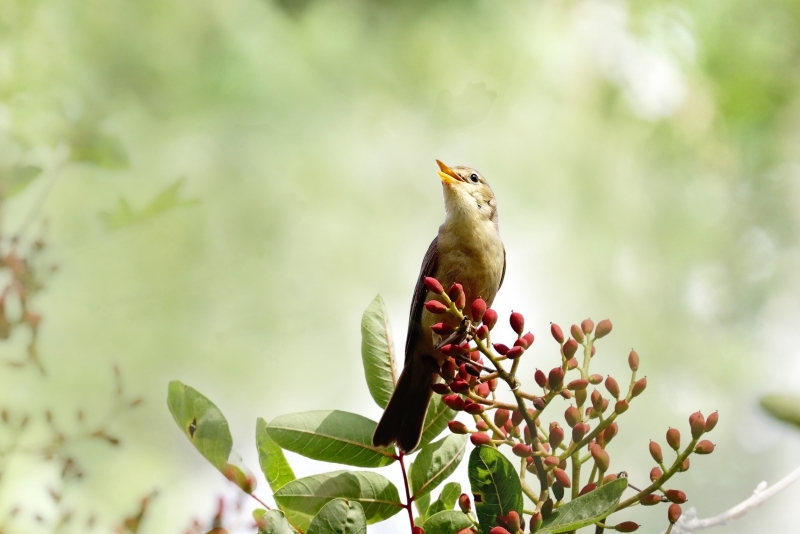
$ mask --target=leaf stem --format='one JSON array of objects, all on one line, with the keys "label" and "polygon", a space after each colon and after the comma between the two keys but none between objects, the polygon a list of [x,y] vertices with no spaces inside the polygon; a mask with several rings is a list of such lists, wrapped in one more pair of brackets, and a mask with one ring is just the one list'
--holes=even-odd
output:
[{"label": "leaf stem", "polygon": [[407,510],[408,514],[411,531],[413,532],[414,526],[415,526],[413,517],[412,504],[412,499],[409,486],[407,474],[404,462],[405,453],[401,450],[398,456],[398,460],[400,464],[402,472],[405,492],[406,494],[406,504],[402,506]]}]

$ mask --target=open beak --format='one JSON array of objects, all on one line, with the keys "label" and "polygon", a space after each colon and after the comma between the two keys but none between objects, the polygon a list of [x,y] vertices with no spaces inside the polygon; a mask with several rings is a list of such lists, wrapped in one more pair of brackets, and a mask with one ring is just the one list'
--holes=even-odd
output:
[{"label": "open beak", "polygon": [[444,184],[450,184],[457,181],[460,182],[464,181],[457,173],[442,162],[437,159],[436,161],[440,169],[441,170],[437,172]]}]

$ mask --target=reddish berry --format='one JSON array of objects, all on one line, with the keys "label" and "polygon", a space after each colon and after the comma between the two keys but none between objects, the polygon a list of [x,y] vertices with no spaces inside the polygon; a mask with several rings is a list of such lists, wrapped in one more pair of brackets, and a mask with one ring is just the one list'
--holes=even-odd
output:
[{"label": "reddish berry", "polygon": [[431,389],[436,393],[440,395],[444,395],[450,393],[451,393],[451,389],[449,388],[447,384],[441,383],[436,383],[431,385]]},{"label": "reddish berry", "polygon": [[690,420],[691,430],[691,434],[693,439],[697,439],[702,436],[705,431],[705,422],[703,416],[698,411],[696,416]]},{"label": "reddish berry", "polygon": [[423,280],[428,290],[435,293],[440,294],[444,292],[443,286],[439,282],[439,281],[432,277],[427,277]]},{"label": "reddish berry", "polygon": [[602,375],[598,374],[591,374],[588,379],[590,384],[595,385],[596,385],[600,384],[603,380],[603,379]]},{"label": "reddish berry", "polygon": [[469,433],[468,427],[463,423],[459,421],[455,420],[448,421],[448,427],[450,431],[455,434],[465,434]]},{"label": "reddish berry", "polygon": [[508,346],[504,344],[500,343],[495,343],[494,342],[493,347],[497,353],[503,356],[505,356],[508,352],[510,350]]},{"label": "reddish berry", "polygon": [[585,486],[580,490],[579,495],[580,496],[581,496],[590,492],[597,488],[597,485],[595,484],[590,483]]},{"label": "reddish berry", "polygon": [[479,339],[486,339],[488,335],[489,330],[487,326],[483,324],[476,329],[475,336]]},{"label": "reddish berry", "polygon": [[450,334],[454,331],[454,327],[446,323],[439,322],[431,326],[431,330],[435,333],[439,335],[446,335]]},{"label": "reddish berry", "polygon": [[564,416],[567,424],[572,427],[581,422],[581,418],[579,410],[573,405],[570,405],[565,411]]},{"label": "reddish berry", "polygon": [[527,342],[527,346],[524,348],[528,348],[533,344],[535,337],[534,339],[534,335],[530,332],[527,332],[527,333],[523,335],[521,339],[523,339]]},{"label": "reddish berry", "polygon": [[561,367],[554,367],[550,372],[548,378],[548,384],[551,389],[554,389],[560,385],[563,381],[564,376],[564,372]]},{"label": "reddish berry", "polygon": [[570,329],[570,332],[573,338],[577,340],[578,342],[582,342],[584,341],[584,337],[583,333],[581,329],[578,325],[573,324]]},{"label": "reddish berry", "polygon": [[589,383],[587,379],[577,379],[570,382],[567,386],[567,388],[574,391],[579,390],[585,390]]},{"label": "reddish berry", "polygon": [[567,474],[563,469],[556,468],[553,471],[554,476],[556,481],[561,484],[565,488],[571,488],[571,482],[570,478]]},{"label": "reddish berry", "polygon": [[618,423],[614,422],[603,431],[602,435],[606,442],[610,442],[618,433]]},{"label": "reddish berry", "polygon": [[609,393],[615,398],[619,398],[620,392],[619,386],[617,382],[614,378],[609,375],[606,379],[605,386]]},{"label": "reddish berry", "polygon": [[610,458],[608,454],[604,449],[596,445],[590,449],[591,454],[599,470],[603,472],[607,471],[609,467],[610,463]]},{"label": "reddish berry", "polygon": [[646,377],[643,377],[635,382],[632,389],[632,393],[633,397],[640,395],[645,389],[647,385]]},{"label": "reddish berry", "polygon": [[614,409],[615,413],[620,414],[626,412],[629,407],[629,405],[627,401],[623,400],[620,400],[616,402]]},{"label": "reddish berry", "polygon": [[510,532],[506,529],[500,526],[494,526],[489,532],[489,534],[510,534]]},{"label": "reddish berry", "polygon": [[661,496],[654,494],[649,494],[641,497],[640,502],[643,506],[650,506],[658,504],[662,502]]},{"label": "reddish berry", "polygon": [[462,492],[458,499],[458,503],[460,508],[462,512],[467,513],[471,510],[471,502],[468,495]]},{"label": "reddish berry", "polygon": [[682,510],[679,504],[674,503],[669,506],[668,511],[668,520],[670,524],[676,523],[682,514]]},{"label": "reddish berry", "polygon": [[594,322],[590,319],[588,318],[581,322],[581,329],[583,333],[588,335],[589,334],[594,330]]},{"label": "reddish berry", "polygon": [[481,419],[476,422],[476,427],[478,431],[485,432],[489,430],[489,426],[488,425],[484,420]]},{"label": "reddish berry", "polygon": [[504,426],[510,417],[510,413],[508,409],[499,408],[495,410],[494,417],[494,422],[496,426],[500,427]]},{"label": "reddish berry", "polygon": [[562,350],[566,359],[570,359],[574,356],[577,351],[578,347],[578,343],[575,339],[571,338],[563,345]]},{"label": "reddish berry", "polygon": [[537,384],[538,385],[543,388],[547,385],[547,378],[543,371],[537,369],[534,376],[535,380]]},{"label": "reddish berry", "polygon": [[440,314],[446,312],[448,308],[445,304],[435,300],[430,300],[425,303],[425,308],[430,312],[434,314]]},{"label": "reddish berry", "polygon": [[637,371],[639,368],[639,357],[636,351],[632,350],[629,354],[628,360],[629,368],[633,371]]},{"label": "reddish berry", "polygon": [[657,442],[651,440],[649,443],[649,450],[652,457],[656,463],[662,464],[663,460],[663,455],[662,450],[660,446]]},{"label": "reddish berry", "polygon": [[712,453],[714,451],[715,445],[708,440],[701,440],[694,449],[694,453],[703,455]]},{"label": "reddish berry", "polygon": [[666,438],[667,442],[672,449],[676,450],[676,451],[680,449],[680,445],[681,437],[679,430],[673,428],[669,428],[666,434]]},{"label": "reddish berry", "polygon": [[491,439],[489,435],[482,432],[479,432],[471,434],[470,439],[473,445],[477,446],[484,445],[489,445],[492,443]]},{"label": "reddish berry", "polygon": [[487,308],[486,303],[482,298],[477,298],[472,302],[471,307],[471,319],[476,322],[480,322]]},{"label": "reddish berry", "polygon": [[464,411],[471,415],[477,415],[484,412],[485,409],[483,405],[474,402],[470,404],[466,404]]},{"label": "reddish berry", "polygon": [[626,533],[634,532],[639,529],[639,524],[632,521],[626,521],[618,524],[614,527],[616,531]]},{"label": "reddish berry", "polygon": [[482,323],[491,331],[496,324],[498,319],[498,315],[496,311],[490,308],[485,311],[483,316]]},{"label": "reddish berry", "polygon": [[659,467],[653,467],[650,472],[649,479],[650,477],[651,482],[654,482],[663,476],[663,472],[662,471]]},{"label": "reddish berry", "polygon": [[447,359],[442,365],[440,372],[441,376],[447,381],[452,381],[456,374],[457,368],[454,361],[451,359]]},{"label": "reddish berry", "polygon": [[586,423],[579,423],[573,427],[572,434],[572,438],[575,443],[580,442],[583,438],[590,430],[590,426]]},{"label": "reddish berry", "polygon": [[714,429],[718,421],[719,416],[717,411],[716,411],[709,415],[705,422],[705,432],[709,432]]},{"label": "reddish berry", "polygon": [[541,527],[543,522],[543,518],[541,513],[537,512],[531,517],[530,522],[530,534],[536,534]]},{"label": "reddish berry", "polygon": [[604,337],[610,333],[612,329],[612,324],[609,319],[605,319],[600,321],[597,325],[595,332],[595,338],[598,339]]},{"label": "reddish berry", "polygon": [[450,394],[448,395],[444,395],[442,398],[443,403],[453,410],[459,411],[464,410],[465,404],[464,400],[458,395],[454,394]]},{"label": "reddish berry", "polygon": [[513,331],[519,335],[521,335],[524,328],[524,318],[521,313],[516,312],[512,312],[510,318],[510,324]]},{"label": "reddish berry", "polygon": [[549,435],[548,441],[550,446],[554,449],[560,445],[563,441],[564,437],[564,430],[556,423],[554,422],[550,424]]},{"label": "reddish berry", "polygon": [[525,350],[522,346],[515,346],[508,350],[506,357],[510,360],[514,360],[518,358],[522,355]]},{"label": "reddish berry", "polygon": [[668,500],[674,503],[679,504],[685,503],[688,500],[684,492],[679,490],[670,489],[665,491],[664,493]]},{"label": "reddish berry", "polygon": [[550,323],[551,327],[551,334],[556,341],[560,344],[563,344],[564,340],[564,336],[562,330],[559,325],[554,323]]},{"label": "reddish berry", "polygon": [[531,447],[523,443],[516,443],[512,448],[512,453],[519,457],[527,457],[532,455],[532,451]]}]

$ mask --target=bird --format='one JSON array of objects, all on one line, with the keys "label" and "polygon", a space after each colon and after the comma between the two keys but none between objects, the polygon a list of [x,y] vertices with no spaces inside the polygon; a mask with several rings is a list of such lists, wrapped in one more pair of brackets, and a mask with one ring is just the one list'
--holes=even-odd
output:
[{"label": "bird", "polygon": [[497,202],[494,194],[486,179],[475,169],[464,166],[449,167],[437,159],[438,175],[441,179],[446,216],[424,257],[411,302],[406,342],[404,367],[394,391],[374,432],[372,441],[374,446],[388,446],[395,442],[403,452],[411,452],[419,444],[426,414],[432,393],[431,385],[438,381],[438,373],[447,357],[439,351],[430,326],[441,321],[458,328],[459,320],[449,315],[436,315],[427,310],[423,304],[437,295],[428,290],[425,283],[427,277],[435,277],[447,290],[454,282],[462,285],[467,305],[480,297],[490,306],[502,284],[506,268],[506,254],[499,232]]}]

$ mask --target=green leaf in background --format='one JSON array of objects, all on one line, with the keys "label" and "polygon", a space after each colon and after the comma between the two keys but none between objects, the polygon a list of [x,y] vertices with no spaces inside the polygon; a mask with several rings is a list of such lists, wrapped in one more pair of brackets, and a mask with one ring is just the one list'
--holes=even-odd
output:
[{"label": "green leaf in background", "polygon": [[213,466],[222,472],[232,451],[232,439],[226,419],[217,407],[208,399],[194,389],[176,380],[169,383],[168,394],[168,406],[176,422],[195,447]]},{"label": "green leaf in background", "polygon": [[387,519],[402,510],[402,506],[397,488],[387,479],[381,475],[366,471],[336,471],[298,479],[287,484],[274,494],[275,501],[284,509],[292,510],[304,515],[302,520],[295,523],[300,530],[307,531],[312,519],[327,502],[333,499],[342,498],[358,502],[362,505],[367,523],[370,524]]},{"label": "green leaf in background", "polygon": [[272,509],[268,511],[264,510],[260,510],[254,511],[253,516],[257,526],[259,534],[295,534],[295,530],[291,528],[289,523],[284,515],[281,511]]},{"label": "green leaf in background", "polygon": [[182,177],[156,195],[143,209],[137,211],[130,207],[127,201],[121,198],[116,208],[111,212],[102,212],[98,215],[109,230],[114,230],[137,223],[162,213],[173,208],[197,204],[198,201],[193,199],[185,200],[179,198],[179,192],[183,182]]},{"label": "green leaf in background", "polygon": [[362,315],[361,328],[362,340],[361,349],[363,366],[368,388],[371,395],[380,408],[385,408],[394,390],[396,381],[394,359],[394,349],[391,330],[384,302],[381,296],[377,295]]},{"label": "green leaf in background", "polygon": [[366,534],[366,519],[363,508],[358,502],[341,499],[334,499],[327,503],[312,520],[306,534]]},{"label": "green leaf in background", "polygon": [[430,402],[427,410],[425,422],[423,426],[423,431],[418,449],[433,441],[447,426],[449,421],[455,418],[456,412],[445,405],[442,400],[440,395],[433,395]]},{"label": "green leaf in background", "polygon": [[441,440],[422,447],[409,469],[409,481],[411,486],[413,498],[430,492],[446,479],[458,466],[463,457],[467,441],[467,435],[451,434]]},{"label": "green leaf in background", "polygon": [[468,474],[474,499],[475,507],[482,533],[488,534],[492,527],[496,525],[497,516],[504,515],[513,510],[522,516],[523,506],[523,500],[520,482],[514,467],[506,457],[495,448],[487,446],[480,446],[473,449],[469,459]]},{"label": "green leaf in background", "polygon": [[15,166],[11,172],[9,181],[5,196],[10,197],[21,192],[29,185],[33,182],[33,180],[41,174],[42,169],[36,166],[28,165],[23,166]]},{"label": "green leaf in background", "polygon": [[433,502],[427,510],[426,517],[430,517],[442,511],[450,510],[454,509],[458,498],[461,494],[461,487],[459,483],[455,482],[450,482],[444,485],[437,500]]},{"label": "green leaf in background", "polygon": [[414,504],[417,510],[420,517],[425,518],[432,514],[429,513],[429,509],[431,505],[431,496],[429,492],[420,496],[414,500]]},{"label": "green leaf in background", "polygon": [[425,534],[455,534],[466,528],[474,526],[472,522],[467,515],[460,511],[447,510],[439,512],[433,515],[424,523],[423,527]]},{"label": "green leaf in background", "polygon": [[73,161],[91,163],[107,169],[116,170],[127,169],[129,166],[129,160],[126,152],[120,140],[110,135],[96,131],[91,133],[78,136],[73,142],[71,149],[71,157]]},{"label": "green leaf in background", "polygon": [[774,417],[782,421],[787,422],[800,427],[800,396],[790,395],[775,394],[762,397],[760,401],[761,407]]},{"label": "green leaf in background", "polygon": [[267,422],[262,418],[258,418],[256,428],[256,436],[259,461],[260,466],[265,477],[273,492],[275,492],[287,483],[296,479],[293,470],[286,459],[282,449],[269,437],[267,430]]},{"label": "green leaf in background", "polygon": [[628,485],[627,478],[619,478],[606,484],[555,509],[552,514],[543,524],[537,534],[553,534],[569,532],[594,523],[603,519],[613,512],[619,502],[621,496]]},{"label": "green leaf in background", "polygon": [[372,446],[372,437],[377,423],[360,415],[332,409],[332,411],[311,411],[280,416],[272,420],[267,426],[267,432],[272,440],[283,448],[313,459],[362,467],[380,467],[394,462],[394,448]]}]

